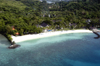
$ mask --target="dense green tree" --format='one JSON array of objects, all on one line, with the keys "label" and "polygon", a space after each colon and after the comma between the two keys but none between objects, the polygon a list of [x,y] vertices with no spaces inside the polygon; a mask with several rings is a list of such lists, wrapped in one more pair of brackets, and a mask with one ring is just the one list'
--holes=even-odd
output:
[{"label": "dense green tree", "polygon": [[[59,26],[61,29],[61,27],[66,28],[70,28],[72,29],[77,28],[81,28],[87,26],[86,22],[88,18],[92,20],[91,24],[92,26],[92,24],[97,25],[98,21],[100,18],[100,1],[98,0],[74,0],[70,2],[65,2],[63,1],[59,2],[55,2],[55,4],[53,3],[49,4],[45,1],[41,2],[38,0],[0,0],[0,33],[9,34],[7,35],[11,34],[15,35],[17,31],[21,35],[31,33],[38,33],[42,31],[42,29],[38,27],[35,26],[42,24],[40,23],[44,22],[51,26],[49,28],[51,29]],[[76,24],[77,25],[75,28],[73,24]],[[12,27],[16,28],[12,31]],[[72,24],[71,26],[68,24]]]}]

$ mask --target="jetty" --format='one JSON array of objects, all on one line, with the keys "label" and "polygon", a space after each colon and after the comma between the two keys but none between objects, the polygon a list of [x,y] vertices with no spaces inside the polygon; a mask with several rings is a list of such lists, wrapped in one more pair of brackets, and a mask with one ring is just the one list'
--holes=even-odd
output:
[{"label": "jetty", "polygon": [[20,45],[14,44],[12,45],[11,45],[7,48],[12,49],[14,49],[18,47],[20,47]]},{"label": "jetty", "polygon": [[92,29],[92,32],[98,36],[93,38],[97,39],[100,38],[100,34],[99,36],[100,31],[100,30],[99,30],[95,28],[96,29]]}]

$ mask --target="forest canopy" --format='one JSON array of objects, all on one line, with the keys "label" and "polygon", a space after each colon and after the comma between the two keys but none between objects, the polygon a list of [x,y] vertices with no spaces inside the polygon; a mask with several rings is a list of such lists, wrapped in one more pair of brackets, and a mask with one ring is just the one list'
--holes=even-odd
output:
[{"label": "forest canopy", "polygon": [[[49,25],[48,29],[57,29],[58,27],[60,28],[69,29],[73,29],[82,28],[86,27],[87,25],[87,21],[91,21],[91,24],[87,26],[90,26],[98,26],[99,23],[100,25],[100,1],[98,0],[76,0],[66,1],[68,0],[63,1],[63,0],[58,2],[52,3],[48,3],[44,0],[42,2],[39,0],[0,0],[0,33],[5,34],[15,35],[19,33],[19,35],[21,35],[29,33],[39,33],[43,31],[46,27],[42,27],[42,28],[37,25],[40,25],[41,27],[41,23],[45,22],[45,23]],[[14,27],[14,31],[13,29]]]}]

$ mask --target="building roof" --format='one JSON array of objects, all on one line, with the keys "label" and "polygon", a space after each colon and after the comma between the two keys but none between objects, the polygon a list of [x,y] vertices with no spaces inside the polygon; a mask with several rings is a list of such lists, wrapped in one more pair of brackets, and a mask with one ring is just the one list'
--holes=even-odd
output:
[{"label": "building roof", "polygon": [[46,27],[48,24],[44,22],[43,21],[40,25],[44,27]]}]

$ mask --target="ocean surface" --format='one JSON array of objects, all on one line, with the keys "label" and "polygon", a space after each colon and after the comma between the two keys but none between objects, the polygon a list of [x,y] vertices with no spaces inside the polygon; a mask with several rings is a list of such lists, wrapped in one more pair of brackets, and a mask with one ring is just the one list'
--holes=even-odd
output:
[{"label": "ocean surface", "polygon": [[9,49],[6,47],[8,47],[10,43],[1,35],[0,36],[0,66],[100,66],[100,39],[95,39],[93,38],[97,36],[96,35],[92,33],[70,33],[72,34],[67,34],[55,36],[38,39],[33,40],[29,40],[27,41],[16,43],[21,45],[21,47],[14,49]]}]

